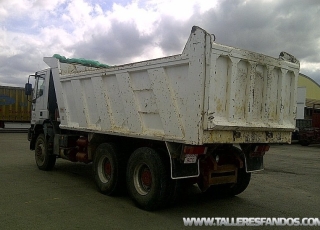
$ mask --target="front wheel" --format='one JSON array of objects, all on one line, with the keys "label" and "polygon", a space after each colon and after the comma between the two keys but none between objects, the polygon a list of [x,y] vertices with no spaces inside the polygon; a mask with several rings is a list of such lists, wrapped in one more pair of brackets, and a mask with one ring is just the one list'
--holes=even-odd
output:
[{"label": "front wheel", "polygon": [[47,144],[44,134],[39,134],[39,135],[37,138],[35,145],[35,160],[38,167],[41,170],[47,171],[52,170],[56,162],[56,157],[55,155],[51,155],[48,151]]},{"label": "front wheel", "polygon": [[146,210],[154,210],[158,208],[162,207],[168,204],[169,197],[171,193],[172,186],[170,186],[170,179],[168,167],[166,165],[164,159],[162,155],[151,148],[144,147],[136,150],[131,156],[128,163],[127,170],[127,185],[129,194],[136,204],[139,207]]}]

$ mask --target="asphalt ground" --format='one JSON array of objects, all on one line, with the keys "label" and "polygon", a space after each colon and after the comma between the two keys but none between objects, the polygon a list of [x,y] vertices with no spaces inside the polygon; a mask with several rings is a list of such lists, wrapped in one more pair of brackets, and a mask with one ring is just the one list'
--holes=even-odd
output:
[{"label": "asphalt ground", "polygon": [[[34,159],[34,152],[30,151],[26,133],[0,133],[0,229],[93,229],[199,229],[203,228],[220,229],[219,227],[185,227],[183,223],[183,217],[282,217],[287,218],[302,217],[313,217],[320,218],[320,145],[313,145],[304,147],[297,144],[291,145],[272,145],[269,152],[265,156],[265,170],[253,174],[249,187],[241,194],[235,197],[222,199],[203,195],[196,186],[192,186],[184,191],[183,196],[178,203],[169,208],[153,212],[149,212],[138,209],[126,195],[115,197],[108,197],[98,192],[92,176],[92,164],[72,163],[59,158],[53,171],[47,172],[41,171],[36,167]],[[231,229],[250,229],[247,227],[231,227]],[[277,227],[277,229],[292,229],[292,227]],[[259,229],[262,227],[252,227],[252,229]]]}]

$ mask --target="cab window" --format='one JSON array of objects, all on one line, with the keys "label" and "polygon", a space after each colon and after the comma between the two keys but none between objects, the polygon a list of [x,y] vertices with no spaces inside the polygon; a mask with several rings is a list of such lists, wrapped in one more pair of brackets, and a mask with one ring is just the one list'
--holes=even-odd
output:
[{"label": "cab window", "polygon": [[42,96],[44,91],[45,83],[45,79],[43,77],[39,76],[37,79],[37,83],[36,94],[36,98],[38,98]]}]

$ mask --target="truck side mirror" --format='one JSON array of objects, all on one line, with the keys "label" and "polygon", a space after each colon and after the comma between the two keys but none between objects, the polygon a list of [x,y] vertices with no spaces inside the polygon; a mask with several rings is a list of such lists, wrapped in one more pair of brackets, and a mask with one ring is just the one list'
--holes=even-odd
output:
[{"label": "truck side mirror", "polygon": [[25,86],[25,95],[30,96],[32,93],[32,84],[28,83],[26,83]]}]

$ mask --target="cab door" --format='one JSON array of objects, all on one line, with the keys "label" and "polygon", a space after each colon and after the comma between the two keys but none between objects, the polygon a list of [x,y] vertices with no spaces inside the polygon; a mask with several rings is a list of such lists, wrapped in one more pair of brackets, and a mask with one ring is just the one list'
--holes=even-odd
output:
[{"label": "cab door", "polygon": [[32,106],[32,117],[31,124],[42,124],[44,120],[48,119],[49,118],[48,105],[48,95],[49,87],[50,73],[50,69],[46,70],[44,70],[36,73],[35,82],[35,86],[33,95]]}]

